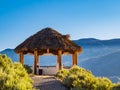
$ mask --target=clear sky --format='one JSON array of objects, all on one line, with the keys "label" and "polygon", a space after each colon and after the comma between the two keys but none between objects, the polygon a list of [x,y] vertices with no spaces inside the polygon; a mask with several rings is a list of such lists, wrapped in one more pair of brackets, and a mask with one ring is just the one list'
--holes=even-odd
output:
[{"label": "clear sky", "polygon": [[27,38],[31,35],[46,27],[51,27],[59,32],[63,34],[70,34],[71,38],[71,39],[90,38],[105,39],[120,38],[120,0],[0,0],[0,51],[6,48],[14,48],[21,43]]}]

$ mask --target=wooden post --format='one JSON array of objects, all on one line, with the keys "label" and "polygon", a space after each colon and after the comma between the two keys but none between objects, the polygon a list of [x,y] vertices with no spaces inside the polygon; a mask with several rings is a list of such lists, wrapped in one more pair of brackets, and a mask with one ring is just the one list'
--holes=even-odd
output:
[{"label": "wooden post", "polygon": [[34,52],[34,74],[37,74],[37,66],[39,57],[38,56],[38,51],[36,49]]},{"label": "wooden post", "polygon": [[61,69],[62,65],[61,60],[62,50],[58,50],[57,60],[58,70],[61,70],[62,68]]},{"label": "wooden post", "polygon": [[73,67],[75,64],[76,66],[78,62],[77,55],[77,51],[75,51],[72,55],[73,58],[72,63]]},{"label": "wooden post", "polygon": [[72,67],[74,64],[74,59],[75,61],[74,56],[74,52],[72,55]]},{"label": "wooden post", "polygon": [[23,52],[20,52],[19,56],[19,60],[22,65],[24,64],[24,57]]}]

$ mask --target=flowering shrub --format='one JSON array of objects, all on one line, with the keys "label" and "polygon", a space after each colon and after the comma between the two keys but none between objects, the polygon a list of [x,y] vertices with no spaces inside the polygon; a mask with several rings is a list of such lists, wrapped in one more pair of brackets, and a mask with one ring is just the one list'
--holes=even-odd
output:
[{"label": "flowering shrub", "polygon": [[0,90],[33,90],[33,86],[32,84],[33,82],[29,77],[26,71],[20,63],[12,63],[11,59],[6,56],[7,55],[1,55],[0,53]]},{"label": "flowering shrub", "polygon": [[57,71],[56,77],[57,77],[61,80],[63,80],[68,73],[68,71],[64,69],[60,70],[58,73]]},{"label": "flowering shrub", "polygon": [[[58,71],[57,75],[57,77],[62,80],[63,84],[70,88],[72,90],[111,90],[112,86],[112,82],[107,78],[102,78],[98,77],[100,78],[94,76],[91,72],[83,68],[77,67],[79,66],[75,66],[71,68],[66,74],[62,73],[62,75],[61,74],[62,70]],[[63,78],[59,77],[58,76],[63,76],[61,77]],[[66,72],[65,69],[64,72]]]}]

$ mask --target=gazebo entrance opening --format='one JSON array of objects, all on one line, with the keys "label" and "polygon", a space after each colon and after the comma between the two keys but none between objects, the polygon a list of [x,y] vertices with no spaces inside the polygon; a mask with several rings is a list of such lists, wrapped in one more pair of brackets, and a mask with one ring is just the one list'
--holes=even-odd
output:
[{"label": "gazebo entrance opening", "polygon": [[[56,64],[56,68],[54,69],[54,73],[53,73],[54,75],[57,71],[62,69],[62,50],[58,50],[58,52]],[[39,61],[40,57],[39,52],[36,50],[34,50],[34,69],[33,69],[35,74],[39,74],[37,73],[40,65],[39,66]],[[75,65],[77,65],[77,51],[73,53],[72,56],[72,66]],[[21,64],[24,65],[24,54],[22,51],[19,55],[20,61]],[[42,67],[42,69],[43,69],[43,68]]]},{"label": "gazebo entrance opening", "polygon": [[27,65],[32,66],[34,62],[34,56],[30,54],[25,54],[24,57],[24,64]]},{"label": "gazebo entrance opening", "polygon": [[55,55],[51,55],[48,54],[40,56],[39,60],[40,58],[39,63],[39,65],[42,66],[56,66],[57,61],[56,60],[57,56]]},{"label": "gazebo entrance opening", "polygon": [[70,68],[72,65],[72,55],[70,54],[66,55],[62,55],[62,67],[66,69]]}]

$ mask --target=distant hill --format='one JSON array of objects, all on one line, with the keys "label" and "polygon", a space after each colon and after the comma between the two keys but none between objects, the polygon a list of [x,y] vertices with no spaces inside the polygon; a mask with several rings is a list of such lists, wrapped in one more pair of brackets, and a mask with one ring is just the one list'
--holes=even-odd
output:
[{"label": "distant hill", "polygon": [[94,75],[99,76],[103,76],[110,77],[113,81],[113,77],[114,79],[118,78],[119,79],[118,77],[120,77],[120,50],[118,51],[104,56],[93,58],[91,58],[87,60],[80,63],[79,65],[83,67],[92,71]]},{"label": "distant hill", "polygon": [[93,38],[83,38],[85,39],[74,40],[72,41],[79,45],[83,46],[84,47],[96,47],[94,46],[99,47],[103,47],[110,46],[108,47],[113,46],[120,46],[120,39],[116,39],[106,40],[101,40]]},{"label": "distant hill", "polygon": [[104,45],[109,45],[110,47],[110,45],[114,46],[112,45],[116,46],[120,46],[120,39],[112,39],[110,40],[102,40],[102,43],[106,44]]},{"label": "distant hill", "polygon": [[92,38],[84,38],[86,39],[73,40],[74,43],[75,41],[75,43],[84,47],[90,47],[93,46],[91,47],[98,46],[96,47],[103,46],[105,45],[101,42],[101,40],[96,39]]},{"label": "distant hill", "polygon": [[79,60],[80,58],[79,62],[81,62],[90,58],[97,57],[98,57],[112,53],[116,52],[116,51],[120,50],[120,39],[116,39],[106,40],[102,40],[91,38],[87,38],[83,39],[75,40],[72,41],[81,46],[82,46],[83,50],[83,51],[79,56]]},{"label": "distant hill", "polygon": [[[78,56],[78,65],[90,70],[97,76],[106,76],[108,77],[115,82],[119,81],[120,77],[120,59],[120,39],[103,40],[100,40],[92,38],[88,38],[84,39],[74,40],[72,41],[81,46],[82,46],[83,50],[83,52],[79,55]],[[40,65],[43,66],[51,66],[56,65],[56,56],[40,56]],[[19,62],[19,55],[15,53],[13,49],[6,49],[0,52],[0,53],[5,54],[11,58],[12,58],[13,62]],[[71,66],[72,64],[72,55],[67,55],[69,56],[62,56],[62,63],[66,66]],[[34,57],[35,56],[31,55],[26,54],[28,55],[24,55],[24,63],[26,64],[33,65],[34,61]]]},{"label": "distant hill", "polygon": [[8,49],[10,48],[6,49],[0,52],[1,54],[5,54],[9,57],[12,58],[13,61],[17,62],[18,60],[18,56],[14,51],[13,49]]}]

